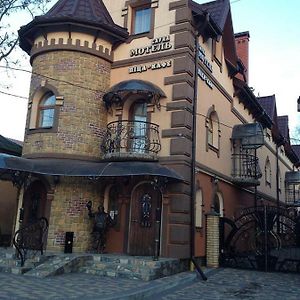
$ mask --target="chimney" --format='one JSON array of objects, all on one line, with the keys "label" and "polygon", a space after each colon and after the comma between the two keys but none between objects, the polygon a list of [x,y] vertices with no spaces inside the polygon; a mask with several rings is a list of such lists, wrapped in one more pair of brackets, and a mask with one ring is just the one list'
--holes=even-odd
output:
[{"label": "chimney", "polygon": [[[249,40],[250,36],[249,31],[247,31],[245,32],[238,33],[234,35],[235,39],[236,48],[238,57],[242,62],[245,68],[244,73],[246,80],[247,84],[249,80]],[[242,80],[244,80],[244,78],[242,74],[238,74],[237,77]]]}]

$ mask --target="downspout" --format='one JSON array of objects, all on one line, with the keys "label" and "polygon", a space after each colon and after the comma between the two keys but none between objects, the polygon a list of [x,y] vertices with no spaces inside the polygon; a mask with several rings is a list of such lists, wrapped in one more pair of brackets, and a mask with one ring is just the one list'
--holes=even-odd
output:
[{"label": "downspout", "polygon": [[279,197],[279,147],[276,143],[276,193],[277,211],[277,233],[281,232],[280,231],[280,227],[279,212],[279,204],[280,206]]},{"label": "downspout", "polygon": [[[194,68],[194,84],[193,107],[193,111],[192,134],[192,149],[191,172],[191,193],[190,214],[191,218],[190,235],[190,257],[191,265],[193,264],[196,269],[201,276],[203,280],[207,280],[207,278],[201,269],[195,258],[195,217],[196,179],[196,156],[197,126],[197,111],[198,89],[198,59],[199,45],[198,40],[201,31],[197,31],[195,35],[195,45]],[[205,22],[203,28],[206,26],[209,20],[209,15],[207,12]]]}]

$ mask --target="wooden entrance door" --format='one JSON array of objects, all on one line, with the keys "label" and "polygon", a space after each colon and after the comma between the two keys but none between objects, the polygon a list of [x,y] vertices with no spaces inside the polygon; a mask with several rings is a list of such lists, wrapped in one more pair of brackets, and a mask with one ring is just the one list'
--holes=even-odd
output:
[{"label": "wooden entrance door", "polygon": [[161,202],[161,196],[159,191],[154,189],[151,184],[144,184],[138,187],[137,187],[132,196],[131,203],[131,207],[129,229],[129,240],[128,253],[131,255],[149,256],[153,256],[155,251],[155,233],[157,228],[156,219],[156,214],[157,208],[160,208]]}]

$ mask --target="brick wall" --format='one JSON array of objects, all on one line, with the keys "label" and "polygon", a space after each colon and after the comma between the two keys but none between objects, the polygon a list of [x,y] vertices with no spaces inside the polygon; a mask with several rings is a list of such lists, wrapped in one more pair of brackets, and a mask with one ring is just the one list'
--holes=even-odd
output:
[{"label": "brick wall", "polygon": [[95,184],[88,179],[76,178],[61,178],[61,182],[56,186],[54,196],[51,205],[51,216],[49,222],[49,229],[47,245],[47,250],[63,251],[65,240],[65,232],[69,231],[74,232],[74,237],[73,252],[83,252],[89,250],[91,246],[91,233],[93,225],[93,220],[88,217],[88,212],[85,204],[89,201],[93,201],[93,208],[95,211],[102,201],[100,196],[99,185]]},{"label": "brick wall", "polygon": [[219,216],[216,214],[212,213],[207,215],[207,224],[206,222],[207,230],[206,228],[207,237],[206,248],[207,266],[215,268],[219,267]]},{"label": "brick wall", "polygon": [[[54,86],[57,90],[60,96],[64,96],[63,105],[59,107],[59,113],[58,128],[57,132],[35,133],[31,129],[30,134],[26,134],[23,150],[23,155],[46,153],[87,156],[95,158],[100,157],[100,143],[107,124],[107,113],[103,104],[102,97],[105,91],[109,88],[110,82],[110,63],[100,58],[91,55],[78,52],[64,51],[57,51],[40,55],[34,59],[32,69],[35,74],[41,74],[47,76],[48,78],[36,75],[32,76],[30,92],[30,98],[32,100],[34,91],[46,80],[47,84]],[[85,87],[85,89],[72,85],[68,84],[62,81],[67,81]],[[26,129],[29,125],[29,115],[28,113]],[[57,79],[59,81],[49,79],[49,77]]]}]

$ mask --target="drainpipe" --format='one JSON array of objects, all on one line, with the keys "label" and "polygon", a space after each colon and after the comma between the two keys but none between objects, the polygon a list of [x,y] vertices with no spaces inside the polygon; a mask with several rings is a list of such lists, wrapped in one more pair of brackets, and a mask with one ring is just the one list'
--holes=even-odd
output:
[{"label": "drainpipe", "polygon": [[280,203],[279,200],[279,147],[276,143],[276,191],[277,209],[277,233],[281,232],[280,231],[279,208]]},{"label": "drainpipe", "polygon": [[[257,165],[258,164],[257,157],[257,150],[255,147],[255,178],[257,181],[258,177],[258,173],[257,175],[258,170]],[[257,209],[257,184],[255,184],[254,191],[254,202],[255,212]]]},{"label": "drainpipe", "polygon": [[[199,30],[195,35],[195,49],[194,66],[195,64],[194,73],[194,84],[193,107],[193,111],[192,134],[192,150],[191,173],[191,194],[190,213],[191,217],[190,234],[190,258],[191,264],[193,264],[196,269],[201,276],[203,280],[207,280],[207,278],[201,269],[199,265],[195,259],[195,213],[196,181],[196,171],[195,173],[196,165],[196,146],[197,130],[196,132],[197,126],[197,110],[198,88],[198,58],[199,46],[198,39],[200,35]],[[206,14],[206,20],[203,27],[205,27],[208,22],[209,18],[209,14]]]}]

